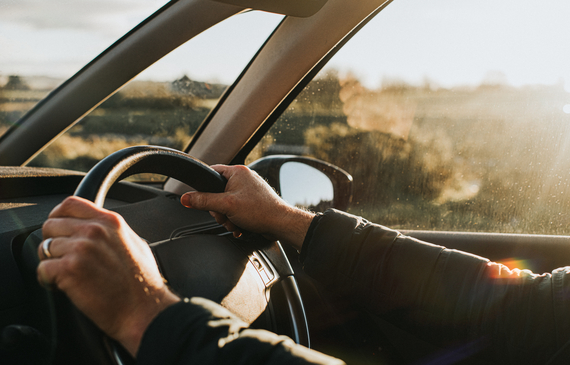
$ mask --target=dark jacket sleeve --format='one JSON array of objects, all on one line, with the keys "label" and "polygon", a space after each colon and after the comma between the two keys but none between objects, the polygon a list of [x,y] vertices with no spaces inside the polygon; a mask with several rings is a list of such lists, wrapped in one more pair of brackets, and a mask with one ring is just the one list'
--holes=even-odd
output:
[{"label": "dark jacket sleeve", "polygon": [[253,365],[260,364],[268,365],[287,364],[324,364],[337,365],[345,364],[341,361],[296,344],[287,337],[277,335],[268,331],[249,329],[245,323],[218,304],[202,298],[187,299],[169,307],[157,316],[146,330],[137,355],[137,364],[146,365],[167,364],[171,365],[194,364],[206,365],[211,364]]},{"label": "dark jacket sleeve", "polygon": [[570,268],[561,268],[549,273],[538,275],[526,270],[509,270],[506,266],[491,262],[485,258],[419,241],[352,215],[332,210],[315,219],[307,235],[301,254],[306,272],[333,292],[349,297],[352,302],[406,330],[439,345],[460,347],[465,345],[485,358],[520,364],[544,364],[570,337]]}]

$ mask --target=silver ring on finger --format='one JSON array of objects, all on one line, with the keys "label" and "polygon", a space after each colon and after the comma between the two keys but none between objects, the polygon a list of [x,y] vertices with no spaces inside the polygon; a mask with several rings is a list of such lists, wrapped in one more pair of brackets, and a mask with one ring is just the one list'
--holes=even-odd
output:
[{"label": "silver ring on finger", "polygon": [[49,249],[51,244],[53,240],[53,238],[49,237],[51,238],[48,238],[42,242],[42,251],[45,257],[48,259],[52,258],[53,256],[50,251]]}]

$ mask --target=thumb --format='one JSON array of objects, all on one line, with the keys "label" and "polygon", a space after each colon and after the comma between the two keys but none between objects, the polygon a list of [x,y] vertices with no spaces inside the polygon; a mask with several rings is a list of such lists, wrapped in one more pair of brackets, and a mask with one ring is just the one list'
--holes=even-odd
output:
[{"label": "thumb", "polygon": [[221,194],[217,193],[193,192],[189,192],[182,195],[181,200],[181,204],[186,207],[201,210],[206,210],[213,211],[222,212],[224,211],[221,206]]}]

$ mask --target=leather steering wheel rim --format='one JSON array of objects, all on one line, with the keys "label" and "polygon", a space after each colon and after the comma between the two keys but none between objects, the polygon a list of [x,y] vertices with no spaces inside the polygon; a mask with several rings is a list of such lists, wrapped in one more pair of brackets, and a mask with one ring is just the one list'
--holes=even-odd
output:
[{"label": "leather steering wheel rim", "polygon": [[[202,162],[182,152],[168,148],[153,146],[135,146],[118,151],[103,159],[88,172],[78,186],[74,195],[93,201],[102,208],[106,196],[113,183],[131,175],[139,173],[154,173],[169,176],[188,184],[198,191],[211,192],[223,192],[227,182],[225,178]],[[83,339],[79,344],[84,352],[81,356],[90,364],[110,363],[119,364],[127,364],[134,363],[128,357],[122,356],[123,351],[71,303],[63,293],[54,292],[49,300],[56,308],[55,312],[65,317],[66,328],[72,331],[71,336],[79,336]],[[308,329],[302,302],[292,270],[279,243],[275,242],[273,247],[265,252],[272,260],[281,260],[277,265],[285,298],[283,304],[286,308],[293,337],[296,342],[309,345]]]},{"label": "leather steering wheel rim", "polygon": [[[159,146],[135,146],[120,150],[108,156],[95,165],[84,177],[78,186],[73,195],[93,201],[97,206],[102,207],[109,190],[114,183],[137,173],[154,173],[172,177],[192,186],[196,190],[206,192],[224,192],[227,180],[217,172],[199,160],[177,150]],[[59,299],[58,304],[65,307],[81,334],[88,342],[86,350],[99,359],[106,359],[112,363],[129,363],[128,359],[119,354],[123,352],[97,327],[72,304],[69,300]]]},{"label": "leather steering wheel rim", "polygon": [[217,172],[199,160],[177,150],[158,146],[134,146],[116,152],[103,159],[90,170],[82,180],[73,195],[93,201],[97,206],[102,207],[108,191],[115,182],[138,173],[154,173],[168,176],[184,182],[199,191],[217,193],[225,191],[226,179]]}]

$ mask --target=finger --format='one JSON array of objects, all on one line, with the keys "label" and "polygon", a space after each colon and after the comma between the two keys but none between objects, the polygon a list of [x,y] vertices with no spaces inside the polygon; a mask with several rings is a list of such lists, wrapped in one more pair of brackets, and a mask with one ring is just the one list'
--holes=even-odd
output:
[{"label": "finger", "polygon": [[80,232],[84,232],[88,230],[93,230],[93,228],[87,228],[87,226],[94,226],[98,224],[97,222],[93,221],[86,221],[85,219],[69,218],[51,218],[46,221],[42,227],[42,232],[44,239],[51,237],[68,237]]},{"label": "finger", "polygon": [[37,268],[37,279],[40,284],[46,287],[50,288],[56,285],[56,275],[61,259],[52,259],[48,260],[41,261]]},{"label": "finger", "polygon": [[207,210],[212,211],[219,212],[223,214],[227,211],[223,193],[213,193],[193,192],[189,192],[184,194],[181,198],[181,202],[185,207],[190,208],[201,210]]},{"label": "finger", "polygon": [[[50,258],[51,257],[47,257],[44,251],[45,247],[44,245],[45,245],[50,238],[46,238],[48,239],[45,239],[38,245],[37,252],[40,261],[45,260]],[[51,250],[50,252],[51,247],[51,243],[48,243],[47,251],[51,254]],[[52,239],[51,239],[52,241],[54,240]]]},{"label": "finger", "polygon": [[241,236],[241,232],[238,226],[237,226],[230,221],[225,215],[212,211],[210,211],[210,215],[215,219],[217,223],[223,226],[226,230],[230,232],[234,232],[234,236],[237,237]]},{"label": "finger", "polygon": [[226,221],[226,222],[222,224],[228,231],[233,232],[239,230],[239,228],[229,220]]},{"label": "finger", "polygon": [[84,219],[95,218],[102,212],[102,208],[97,207],[94,203],[88,200],[78,197],[73,196],[67,198],[50,212],[48,218],[67,217],[72,217]]},{"label": "finger", "polygon": [[232,173],[232,169],[236,168],[234,167],[236,166],[220,165],[212,165],[211,168],[222,175],[223,176],[227,179],[228,179],[231,177]]},{"label": "finger", "polygon": [[210,215],[215,219],[218,224],[224,224],[228,219],[225,215],[217,212],[211,211],[210,210]]},{"label": "finger", "polygon": [[251,170],[247,166],[241,165],[227,166],[229,165],[213,165],[212,168],[223,176],[228,180],[230,180],[234,175],[246,172],[251,174]]},{"label": "finger", "polygon": [[42,243],[38,247],[38,255],[41,261],[49,259],[53,259],[62,257],[66,253],[67,249],[69,238],[65,237],[59,237],[55,238],[52,238],[48,250],[52,257],[46,257],[43,247],[43,245],[46,240],[42,241]]}]

